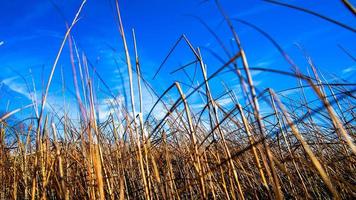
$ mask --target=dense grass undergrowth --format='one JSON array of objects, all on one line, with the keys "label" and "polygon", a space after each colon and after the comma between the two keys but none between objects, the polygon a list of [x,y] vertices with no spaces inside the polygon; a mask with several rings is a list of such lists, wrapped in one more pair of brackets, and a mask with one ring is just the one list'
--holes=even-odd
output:
[{"label": "dense grass undergrowth", "polygon": [[[179,41],[187,45],[196,58],[195,62],[203,79],[199,85],[191,85],[188,91],[178,82],[173,83],[163,94],[157,94],[140,72],[140,63],[136,47],[136,39],[133,31],[133,45],[127,41],[117,1],[116,6],[121,38],[123,43],[129,80],[130,93],[127,97],[127,106],[117,101],[110,102],[115,112],[99,122],[95,109],[95,92],[85,57],[74,53],[76,48],[71,39],[70,34],[77,21],[85,2],[84,0],[72,23],[68,28],[56,58],[41,101],[34,101],[31,105],[6,113],[0,117],[0,199],[7,199],[352,199],[356,196],[355,129],[355,107],[354,84],[341,81],[326,81],[314,65],[310,57],[306,56],[311,74],[302,74],[291,59],[267,33],[254,27],[272,42],[292,67],[289,72],[249,67],[247,57],[231,21],[217,1],[217,6],[229,27],[238,48],[238,52],[229,52],[230,58],[214,72],[207,74],[205,63],[200,51],[183,35]],[[68,112],[61,116],[56,113],[46,111],[47,97],[58,60],[66,43],[70,46],[73,71],[81,71],[73,76],[77,103],[80,113],[80,122],[72,120]],[[294,78],[298,84],[293,90],[294,96],[268,88],[257,93],[252,75],[254,70],[277,74]],[[229,107],[219,104],[218,97],[210,88],[209,82],[226,69],[240,79],[241,92],[237,94],[227,85],[220,85],[226,89],[223,96],[231,102]],[[143,113],[142,92],[141,87],[150,88],[150,92],[156,96],[157,102],[149,113]],[[10,117],[25,109],[37,110],[30,119],[23,119],[24,127],[8,122]],[[205,104],[198,109],[192,109],[188,98],[195,94],[201,95]],[[157,106],[162,106],[163,117],[157,118],[154,113]],[[165,100],[168,93],[175,94],[171,101]],[[262,101],[266,112],[261,112]],[[82,60],[80,65],[74,59]],[[189,66],[181,66],[180,71]]]}]

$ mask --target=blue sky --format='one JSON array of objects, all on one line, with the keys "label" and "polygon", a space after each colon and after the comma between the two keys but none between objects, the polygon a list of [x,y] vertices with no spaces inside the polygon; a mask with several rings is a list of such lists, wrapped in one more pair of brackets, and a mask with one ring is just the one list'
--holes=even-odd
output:
[{"label": "blue sky", "polygon": [[[214,51],[227,61],[228,59],[211,34],[193,16],[199,17],[211,27],[232,52],[236,51],[236,46],[229,31],[213,1],[191,0],[151,0],[147,1],[133,0],[120,0],[123,21],[131,50],[132,46],[131,28],[135,29],[143,75],[156,89],[159,94],[175,80],[188,82],[188,78],[182,73],[172,75],[168,74],[178,66],[192,61],[193,57],[185,45],[180,45],[160,72],[157,79],[152,80],[152,76],[176,40],[184,33],[196,47],[200,47],[208,69],[208,74],[213,72],[222,65],[209,51]],[[77,0],[52,0],[34,1],[13,0],[0,2],[0,100],[1,110],[12,109],[29,104],[32,93],[34,84],[38,93],[42,92],[43,84],[47,78],[66,29],[65,21],[71,22],[81,2]],[[245,20],[259,27],[272,36],[293,59],[302,71],[306,73],[307,63],[302,53],[294,44],[301,44],[311,56],[319,69],[323,72],[341,77],[355,83],[356,65],[337,45],[341,45],[353,55],[356,53],[355,34],[323,20],[298,11],[274,5],[258,0],[221,0],[221,4],[232,19],[236,18]],[[73,30],[72,35],[81,52],[85,54],[116,95],[122,94],[122,88],[127,86],[126,66],[123,62],[122,44],[117,25],[117,17],[114,11],[114,2],[110,0],[88,0],[81,14],[81,18]],[[233,23],[241,39],[242,44],[246,51],[251,67],[262,67],[289,71],[290,67],[270,42],[253,29],[237,22]],[[63,102],[61,72],[63,72],[67,88],[65,94],[67,102],[73,102],[73,87],[68,45],[66,46],[61,56],[50,91],[49,102],[58,106]],[[355,17],[337,0],[321,1],[304,1],[288,1],[288,3],[312,10],[339,21],[352,27],[356,27]],[[277,91],[297,85],[295,80],[278,75],[254,72],[254,78],[259,88],[274,87]],[[216,97],[224,91],[220,81],[225,82],[238,93],[238,81],[233,73],[225,73],[212,81],[211,86]],[[105,103],[109,98],[105,93],[102,84],[96,79],[98,104]],[[118,67],[125,77],[123,87],[119,78]],[[192,77],[194,73],[194,66],[186,70]],[[195,83],[202,81],[201,76],[197,75]],[[333,82],[331,75],[326,77]],[[30,85],[30,90],[26,86],[26,82]],[[144,96],[149,99],[147,91]],[[114,63],[117,59],[119,66]],[[145,104],[150,105],[148,99]]]}]

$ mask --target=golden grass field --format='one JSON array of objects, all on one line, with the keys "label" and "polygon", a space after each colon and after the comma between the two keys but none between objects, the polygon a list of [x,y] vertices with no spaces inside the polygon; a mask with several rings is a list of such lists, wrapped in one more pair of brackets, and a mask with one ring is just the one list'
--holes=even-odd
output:
[{"label": "golden grass field", "polygon": [[[330,83],[325,80],[308,56],[310,74],[303,74],[285,52],[275,43],[276,47],[292,67],[289,72],[265,69],[251,68],[234,26],[217,1],[217,5],[235,40],[238,50],[230,53],[230,59],[209,74],[199,48],[195,47],[184,34],[179,40],[187,45],[195,56],[198,69],[204,80],[198,85],[188,91],[178,82],[171,83],[166,92],[159,94],[152,91],[157,100],[149,113],[143,113],[142,87],[148,87],[149,83],[140,72],[140,61],[134,32],[132,32],[134,41],[127,41],[124,26],[120,16],[119,3],[115,2],[121,39],[124,49],[129,80],[128,106],[118,106],[119,102],[110,102],[115,111],[105,120],[98,123],[94,102],[95,91],[85,58],[74,53],[76,48],[70,37],[71,31],[76,24],[86,1],[84,0],[75,17],[69,25],[51,69],[42,99],[30,105],[6,113],[0,117],[0,199],[191,199],[352,199],[356,197],[355,96],[353,85],[345,82]],[[80,121],[73,121],[69,115],[56,116],[56,113],[45,112],[50,85],[60,57],[67,42],[73,58],[77,56],[82,63],[75,79],[76,100],[80,111]],[[268,88],[257,94],[252,70],[257,70],[292,77],[300,84],[293,89],[301,98],[293,98]],[[233,105],[228,109],[217,101],[217,95],[210,88],[210,81],[228,67],[239,78],[242,92],[237,94],[230,90],[228,85],[220,86],[226,88],[225,97],[230,99]],[[6,122],[10,117],[34,107],[39,111],[30,119],[26,119],[26,126],[19,126]],[[199,109],[192,109],[188,97],[199,92],[205,101],[205,105]],[[162,106],[163,118],[158,120],[154,114],[156,106]],[[261,102],[267,102],[268,114],[261,112]],[[176,98],[166,101],[167,93],[174,93]],[[341,25],[315,13],[313,15],[341,26]],[[10,143],[5,140],[11,134],[15,139]],[[243,96],[244,102],[238,102],[236,95]],[[345,1],[350,11],[354,12],[352,5]],[[323,122],[318,119],[322,116]]]}]

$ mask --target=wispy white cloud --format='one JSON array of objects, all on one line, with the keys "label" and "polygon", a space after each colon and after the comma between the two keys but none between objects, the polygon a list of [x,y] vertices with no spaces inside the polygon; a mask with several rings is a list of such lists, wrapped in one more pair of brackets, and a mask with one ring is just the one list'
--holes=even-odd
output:
[{"label": "wispy white cloud", "polygon": [[259,86],[264,82],[261,80],[255,80],[254,82],[254,86]]},{"label": "wispy white cloud", "polygon": [[227,106],[231,104],[232,103],[232,99],[230,98],[222,98],[224,99],[217,100],[220,105],[223,106]]},{"label": "wispy white cloud", "polygon": [[262,6],[255,6],[254,8],[248,9],[235,15],[233,15],[233,18],[237,17],[238,18],[252,16],[262,12],[265,12],[270,10],[274,8],[269,6],[264,5]]},{"label": "wispy white cloud", "polygon": [[4,41],[0,41],[0,46],[4,45],[6,43]]},{"label": "wispy white cloud", "polygon": [[9,78],[3,79],[0,83],[0,85],[4,84],[5,85],[11,89],[11,90],[16,92],[22,95],[28,99],[31,100],[31,95],[28,91],[25,83],[22,82],[24,81],[18,80],[21,78],[17,76],[14,76]]},{"label": "wispy white cloud", "polygon": [[356,71],[356,66],[350,66],[352,67],[348,67],[342,70],[342,74],[345,74]]},{"label": "wispy white cloud", "polygon": [[295,94],[298,92],[298,89],[290,89],[288,90],[283,91],[279,94],[281,94],[285,96],[287,96]]},{"label": "wispy white cloud", "polygon": [[[104,120],[108,119],[109,115],[114,113],[119,114],[118,109],[119,108],[122,106],[124,100],[122,96],[119,96],[114,99],[115,98],[107,98],[100,100],[97,106],[97,108],[99,116],[98,116],[100,121],[104,121]],[[118,117],[120,117],[119,115]]]},{"label": "wispy white cloud", "polygon": [[[271,60],[267,61],[262,61],[258,62],[253,66],[258,67],[265,67],[270,65],[271,64]],[[257,71],[255,72],[260,72],[260,73],[263,71]]]}]

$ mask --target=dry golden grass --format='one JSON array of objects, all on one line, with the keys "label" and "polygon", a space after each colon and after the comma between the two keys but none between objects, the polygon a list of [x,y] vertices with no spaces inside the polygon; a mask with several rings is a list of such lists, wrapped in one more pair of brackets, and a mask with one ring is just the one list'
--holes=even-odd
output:
[{"label": "dry golden grass", "polygon": [[[70,36],[70,32],[75,25],[86,1],[84,0],[66,33],[52,68],[41,104],[39,115],[34,113],[35,119],[26,119],[26,126],[20,127],[7,122],[8,117],[31,107],[37,108],[36,102],[8,113],[0,117],[0,199],[202,199],[351,199],[356,197],[355,122],[355,100],[353,84],[343,83],[329,83],[319,78],[317,70],[310,62],[314,77],[301,74],[287,55],[279,48],[281,52],[294,68],[292,72],[253,68],[249,67],[247,57],[232,23],[216,0],[217,6],[224,17],[235,39],[238,52],[228,53],[231,57],[212,74],[208,76],[202,54],[184,35],[177,42],[184,41],[195,56],[204,80],[200,85],[192,87],[189,93],[183,90],[180,83],[175,82],[161,95],[149,113],[143,113],[142,84],[149,86],[141,73],[135,34],[132,30],[135,67],[137,76],[133,76],[129,43],[126,39],[118,1],[116,4],[120,33],[123,43],[129,77],[130,95],[130,109],[113,102],[115,110],[104,122],[98,123],[95,108],[95,95],[85,56],[79,56],[77,49]],[[56,113],[44,112],[47,97],[57,63],[66,42],[69,43],[77,102],[81,115],[80,122],[74,122],[66,113],[62,117]],[[301,84],[293,90],[300,94],[300,99],[293,99],[269,88],[261,93],[257,93],[251,70],[262,70],[268,73],[279,73],[285,76],[292,76]],[[227,86],[225,96],[230,98],[233,106],[229,109],[220,104],[210,87],[208,82],[227,68],[233,69],[240,80],[242,95],[247,104],[240,104],[235,95]],[[200,110],[192,109],[189,103],[189,97],[199,92],[204,97],[205,105]],[[158,120],[152,114],[154,107],[160,103],[165,110],[163,119]],[[168,92],[175,93],[178,98],[174,101],[170,102],[164,100]],[[260,106],[261,101],[267,102],[268,114],[262,113]],[[135,103],[134,84],[138,87],[139,104]],[[309,88],[317,98],[308,98],[304,90]],[[76,66],[74,56],[81,60],[82,65]],[[7,140],[9,135],[15,138],[10,144]],[[79,82],[76,73],[78,69],[80,73]],[[322,123],[316,115],[324,117]],[[237,67],[240,61],[242,68]]]}]

